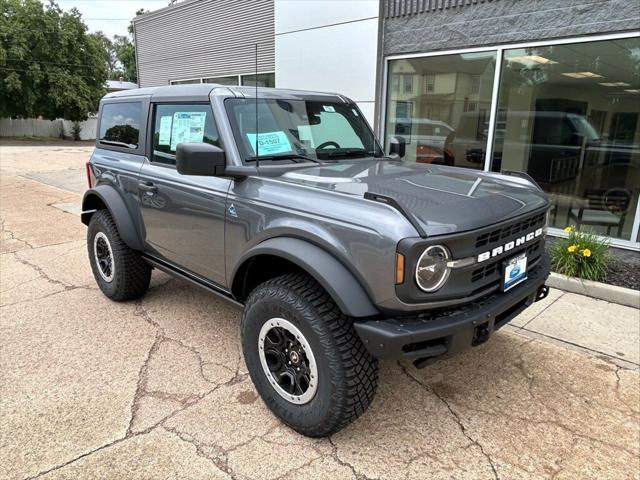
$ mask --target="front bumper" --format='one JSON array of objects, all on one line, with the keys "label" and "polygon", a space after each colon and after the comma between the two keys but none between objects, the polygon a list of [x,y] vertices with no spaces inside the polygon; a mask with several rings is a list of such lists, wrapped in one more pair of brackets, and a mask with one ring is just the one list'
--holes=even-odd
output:
[{"label": "front bumper", "polygon": [[464,305],[422,316],[390,318],[380,320],[358,321],[354,322],[355,329],[369,352],[376,358],[412,360],[419,367],[425,365],[429,359],[453,354],[485,342],[494,332],[506,324],[535,302],[547,297],[548,289],[544,284],[549,274],[549,264],[545,255],[537,268],[530,273],[527,281],[505,293],[499,292]]}]

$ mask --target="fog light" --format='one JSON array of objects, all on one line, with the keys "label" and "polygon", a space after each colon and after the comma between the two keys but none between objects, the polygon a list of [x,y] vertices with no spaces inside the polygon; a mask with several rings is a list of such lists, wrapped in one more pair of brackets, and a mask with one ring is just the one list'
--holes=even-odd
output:
[{"label": "fog light", "polygon": [[427,248],[420,257],[417,264],[416,271],[416,282],[421,289],[427,292],[432,292],[441,288],[449,277],[450,270],[447,264],[451,256],[445,246],[435,245]]}]

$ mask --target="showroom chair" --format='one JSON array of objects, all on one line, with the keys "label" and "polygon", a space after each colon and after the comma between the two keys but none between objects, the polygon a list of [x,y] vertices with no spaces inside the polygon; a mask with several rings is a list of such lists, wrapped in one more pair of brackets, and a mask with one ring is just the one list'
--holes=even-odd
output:
[{"label": "showroom chair", "polygon": [[579,200],[581,204],[577,205],[573,202],[569,209],[568,216],[569,224],[573,221],[578,229],[583,225],[601,226],[607,228],[607,235],[611,235],[611,229],[617,227],[617,235],[621,238],[627,211],[629,207],[631,199],[631,195],[629,191],[619,188],[614,188],[609,190],[593,189],[589,189],[585,190],[584,198]]}]

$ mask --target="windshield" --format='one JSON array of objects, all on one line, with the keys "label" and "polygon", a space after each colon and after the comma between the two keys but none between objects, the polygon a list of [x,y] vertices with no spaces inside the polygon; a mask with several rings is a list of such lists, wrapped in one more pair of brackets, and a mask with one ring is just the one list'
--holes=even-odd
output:
[{"label": "windshield", "polygon": [[[257,156],[262,160],[305,161],[320,161],[362,157],[381,156],[382,154],[367,123],[353,104],[306,100],[259,99],[256,106],[256,99],[228,99],[225,103],[227,111],[241,156],[245,162],[255,162]],[[256,107],[258,116],[256,123]]]},{"label": "windshield", "polygon": [[587,140],[592,141],[598,140],[599,136],[595,129],[589,122],[585,117],[578,115],[569,115],[569,117],[580,134],[584,136]]}]

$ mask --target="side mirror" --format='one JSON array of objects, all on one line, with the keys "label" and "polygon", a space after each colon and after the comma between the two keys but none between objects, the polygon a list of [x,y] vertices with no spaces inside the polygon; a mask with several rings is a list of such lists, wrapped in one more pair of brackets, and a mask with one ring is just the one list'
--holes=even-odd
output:
[{"label": "side mirror", "polygon": [[225,153],[220,147],[205,143],[181,143],[177,145],[176,154],[176,161],[177,171],[181,174],[185,175],[210,176],[223,175],[226,165],[226,158]]},{"label": "side mirror", "polygon": [[401,136],[395,136],[390,138],[389,152],[389,156],[396,158],[403,158],[406,153],[406,144],[405,139]]}]

